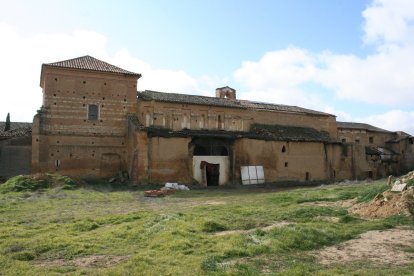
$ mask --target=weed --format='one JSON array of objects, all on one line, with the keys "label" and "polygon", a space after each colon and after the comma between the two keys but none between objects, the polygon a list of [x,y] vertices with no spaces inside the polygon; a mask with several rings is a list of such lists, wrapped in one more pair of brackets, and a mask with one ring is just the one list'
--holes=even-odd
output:
[{"label": "weed", "polygon": [[357,198],[357,202],[361,203],[362,202],[367,202],[371,200],[376,196],[381,193],[389,189],[389,186],[385,184],[379,184],[381,185],[377,185],[373,186],[366,190],[362,192],[361,193]]},{"label": "weed", "polygon": [[206,221],[203,225],[202,230],[205,232],[211,233],[212,232],[217,232],[227,230],[227,227],[222,224],[215,221]]}]

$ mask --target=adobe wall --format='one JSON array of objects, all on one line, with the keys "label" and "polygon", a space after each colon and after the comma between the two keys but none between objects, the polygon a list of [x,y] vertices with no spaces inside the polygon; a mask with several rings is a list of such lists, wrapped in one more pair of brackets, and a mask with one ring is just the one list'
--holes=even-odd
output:
[{"label": "adobe wall", "polygon": [[300,126],[313,128],[319,130],[328,132],[332,137],[337,138],[336,120],[334,116],[328,116],[282,112],[265,111],[199,105],[182,104],[150,101],[138,101],[138,118],[147,126],[154,125],[176,130],[185,129],[222,129],[232,131],[248,131],[251,124],[256,123],[273,125],[277,124],[282,125]]},{"label": "adobe wall", "polygon": [[[384,147],[386,142],[390,140],[395,138],[395,134],[391,132],[392,133],[378,132],[373,132],[364,130],[350,129],[338,129],[338,139],[341,141],[345,140],[346,143],[358,143],[362,145],[380,146]],[[372,144],[370,141],[370,137],[372,137]]]},{"label": "adobe wall", "polygon": [[170,138],[154,137],[149,139],[148,143],[149,165],[148,173],[149,183],[154,183],[177,182],[189,184],[192,183],[192,161],[189,154],[188,146],[191,141],[191,138]]},{"label": "adobe wall", "polygon": [[[250,139],[240,139],[235,142],[236,166],[236,179],[240,180],[240,166],[263,166],[265,175],[266,182],[287,181],[293,180],[302,181],[306,181],[306,172],[309,172],[307,181],[316,180],[321,180],[328,179],[325,168],[326,166],[326,157],[323,143],[311,143],[270,141],[266,141]],[[284,145],[285,147],[285,152],[281,152]]]},{"label": "adobe wall", "polygon": [[[127,170],[127,113],[136,113],[136,93],[137,77],[127,76],[109,73],[96,73],[92,72],[57,68],[43,67],[41,85],[43,89],[43,106],[40,112],[35,116],[33,126],[33,151],[32,160],[34,172],[57,171],[64,174],[86,177],[105,177],[115,175],[121,170]],[[98,105],[98,120],[88,120],[88,105]]]}]

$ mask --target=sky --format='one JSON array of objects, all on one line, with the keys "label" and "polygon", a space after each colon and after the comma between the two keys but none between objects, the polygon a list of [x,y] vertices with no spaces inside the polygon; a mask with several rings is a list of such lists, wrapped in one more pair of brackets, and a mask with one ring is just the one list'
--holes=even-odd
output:
[{"label": "sky", "polygon": [[26,0],[0,0],[0,121],[4,121],[9,111],[12,121],[30,121],[42,104],[42,93],[39,84],[41,64],[54,62],[89,55],[120,67],[143,75],[138,84],[138,90],[150,90],[210,96],[214,96],[216,87],[229,86],[237,90],[238,99],[299,106],[334,114],[338,121],[364,122],[393,131],[402,130],[414,135],[414,0],[262,0],[258,1],[236,0],[137,0],[133,1],[87,0]]}]

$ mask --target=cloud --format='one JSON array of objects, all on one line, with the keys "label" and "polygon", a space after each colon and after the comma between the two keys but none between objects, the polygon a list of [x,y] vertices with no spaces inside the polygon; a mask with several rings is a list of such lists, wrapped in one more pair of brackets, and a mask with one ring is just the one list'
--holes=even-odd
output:
[{"label": "cloud", "polygon": [[[280,50],[265,53],[259,61],[244,61],[241,67],[234,72],[234,78],[243,85],[246,91],[243,95],[247,98],[254,97],[273,102],[297,105],[326,111],[331,110],[338,114],[341,119],[352,119],[349,112],[338,110],[327,98],[334,98],[337,102],[344,99],[350,102],[364,103],[368,105],[380,105],[384,108],[392,108],[394,113],[386,113],[382,116],[395,116],[397,109],[405,109],[413,107],[414,97],[414,1],[408,0],[374,0],[363,12],[364,23],[363,27],[364,35],[361,42],[374,47],[372,53],[364,57],[360,57],[353,54],[341,55],[327,51],[323,52],[311,52],[301,48],[293,46]],[[394,123],[406,129],[412,129],[413,123],[395,119]],[[384,117],[378,115],[368,119],[378,125],[382,124]],[[403,117],[404,112],[400,111],[399,116]],[[399,122],[407,122],[403,127]],[[317,92],[318,87],[322,92]]]},{"label": "cloud", "polygon": [[363,118],[356,119],[361,122],[369,123],[382,128],[393,131],[403,130],[410,134],[414,134],[414,112],[407,112],[399,110],[392,110],[382,114],[374,115]]},{"label": "cloud", "polygon": [[205,92],[201,87],[200,81],[181,70],[171,70],[154,68],[142,60],[133,56],[125,49],[121,49],[111,55],[108,50],[108,37],[94,31],[79,30],[68,33],[40,33],[30,36],[22,36],[17,29],[7,24],[0,23],[0,36],[2,40],[2,51],[0,51],[0,74],[2,78],[2,89],[0,105],[0,120],[5,120],[7,113],[10,112],[12,121],[31,121],[36,111],[41,105],[42,96],[39,83],[41,64],[74,58],[88,54],[128,70],[144,74],[139,81],[139,90],[150,89],[164,91],[173,91],[196,94]]},{"label": "cloud", "polygon": [[368,8],[362,13],[365,20],[364,27],[364,42],[368,44],[378,43],[382,45],[385,44],[390,44],[413,43],[414,35],[413,25],[414,11],[414,1],[410,0],[374,0]]}]

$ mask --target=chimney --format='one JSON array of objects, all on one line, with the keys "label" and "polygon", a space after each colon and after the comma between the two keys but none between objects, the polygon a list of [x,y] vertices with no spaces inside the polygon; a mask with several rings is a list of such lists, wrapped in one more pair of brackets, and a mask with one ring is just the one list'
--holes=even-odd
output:
[{"label": "chimney", "polygon": [[224,86],[226,87],[217,88],[216,91],[216,97],[218,98],[222,98],[232,100],[236,100],[236,90],[228,86]]}]

